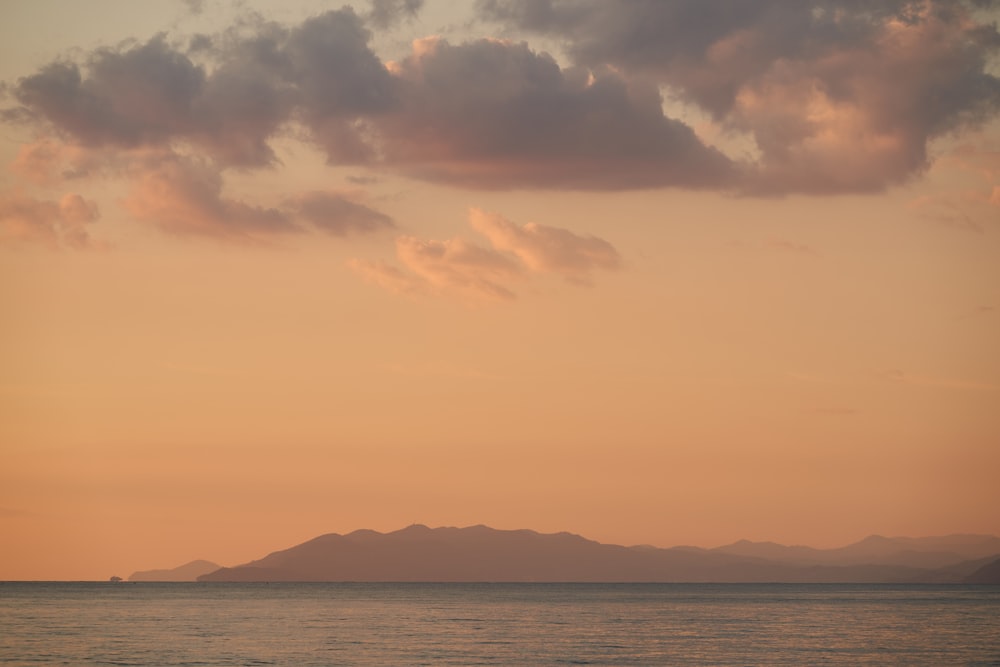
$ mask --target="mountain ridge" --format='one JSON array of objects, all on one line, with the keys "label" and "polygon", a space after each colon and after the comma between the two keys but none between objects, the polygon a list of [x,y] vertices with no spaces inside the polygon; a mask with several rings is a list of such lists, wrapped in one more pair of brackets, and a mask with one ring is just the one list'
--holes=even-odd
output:
[{"label": "mountain ridge", "polygon": [[890,538],[874,535],[845,547],[825,549],[743,540],[717,548],[628,546],[601,543],[572,533],[540,533],[529,529],[499,530],[484,525],[430,528],[422,524],[415,524],[387,533],[364,529],[345,534],[329,533],[238,566],[222,568],[199,576],[197,581],[385,581],[634,582],[959,583],[1000,555],[1000,538],[990,535],[954,535],[924,538]]},{"label": "mountain ridge", "polygon": [[127,581],[134,582],[173,582],[196,581],[199,576],[218,570],[222,566],[210,561],[199,559],[171,569],[156,569],[132,572]]}]

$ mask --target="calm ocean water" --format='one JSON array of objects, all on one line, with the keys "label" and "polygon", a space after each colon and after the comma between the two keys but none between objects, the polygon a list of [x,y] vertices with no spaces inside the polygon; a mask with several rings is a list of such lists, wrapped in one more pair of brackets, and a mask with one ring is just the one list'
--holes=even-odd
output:
[{"label": "calm ocean water", "polygon": [[794,665],[1000,665],[1000,586],[595,584],[186,584],[24,583],[0,583],[0,665],[428,665],[535,664]]}]

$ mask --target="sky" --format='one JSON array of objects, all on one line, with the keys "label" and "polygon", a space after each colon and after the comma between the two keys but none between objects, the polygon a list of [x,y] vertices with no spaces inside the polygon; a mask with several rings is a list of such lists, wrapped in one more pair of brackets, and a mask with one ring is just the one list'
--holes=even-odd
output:
[{"label": "sky", "polygon": [[329,532],[398,529],[413,523],[573,532],[608,543],[717,546],[744,538],[833,548],[865,537],[1000,533],[1000,40],[995,3],[941,0],[885,2],[515,0],[238,1],[2,0],[0,21],[0,579],[103,579],[203,558],[234,566]]}]

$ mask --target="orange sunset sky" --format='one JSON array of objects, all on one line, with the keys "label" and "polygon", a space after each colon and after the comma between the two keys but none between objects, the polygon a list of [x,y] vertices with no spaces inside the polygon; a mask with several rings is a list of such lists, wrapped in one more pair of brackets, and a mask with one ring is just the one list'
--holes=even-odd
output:
[{"label": "orange sunset sky", "polygon": [[98,579],[205,558],[232,566],[328,532],[398,529],[412,523],[574,532],[606,543],[717,546],[743,538],[830,547],[878,535],[1000,534],[1000,7],[978,2],[484,0],[380,0],[347,6],[318,0],[2,1],[0,20],[0,579]]}]

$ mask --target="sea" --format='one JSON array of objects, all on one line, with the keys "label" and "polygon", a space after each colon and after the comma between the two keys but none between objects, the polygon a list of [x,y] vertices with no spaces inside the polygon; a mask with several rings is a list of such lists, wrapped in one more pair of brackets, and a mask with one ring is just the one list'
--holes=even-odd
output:
[{"label": "sea", "polygon": [[84,583],[0,582],[0,665],[228,666],[431,665],[789,665],[1000,665],[1000,586],[922,585],[763,584],[257,583]]}]

